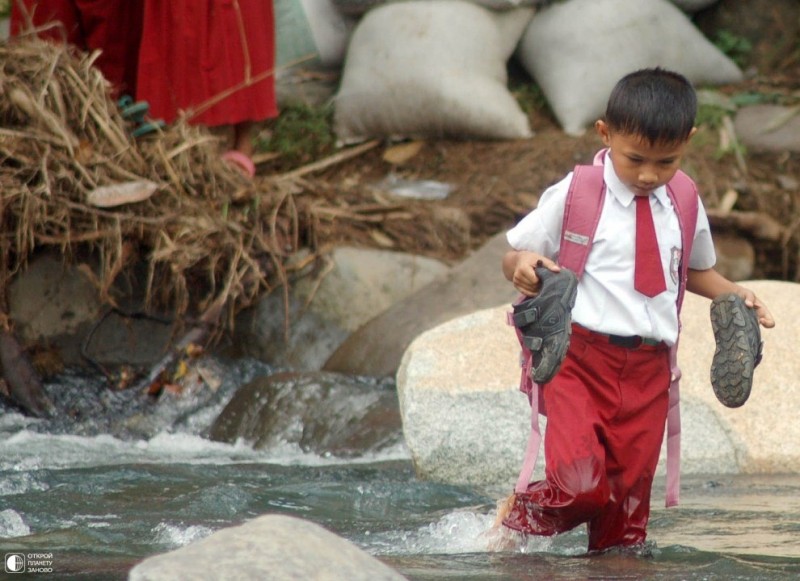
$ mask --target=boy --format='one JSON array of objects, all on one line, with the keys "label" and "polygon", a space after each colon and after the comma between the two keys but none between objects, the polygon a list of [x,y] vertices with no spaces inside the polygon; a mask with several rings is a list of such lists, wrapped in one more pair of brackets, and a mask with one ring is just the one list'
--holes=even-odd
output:
[{"label": "boy", "polygon": [[[679,330],[678,310],[682,260],[689,260],[685,289],[710,299],[733,292],[754,310],[762,327],[775,326],[770,312],[750,291],[728,280],[714,270],[715,256],[707,217],[700,203],[689,256],[682,256],[681,223],[665,186],[675,175],[691,138],[695,132],[696,96],[691,84],[681,75],[658,68],[635,71],[619,81],[609,97],[605,118],[594,125],[607,149],[598,154],[603,162],[603,180],[606,192],[572,311],[572,332],[567,354],[554,378],[541,388],[548,419],[545,441],[546,478],[513,495],[506,504],[503,524],[511,529],[535,535],[554,535],[588,522],[589,551],[638,546],[645,542],[652,483],[663,437],[671,379],[670,347],[676,343]],[[503,273],[524,295],[535,296],[543,285],[536,266],[557,272],[566,196],[572,179],[572,174],[543,193],[537,208],[506,234],[512,249],[503,258]],[[651,214],[656,236],[649,260],[635,265],[637,215]],[[657,265],[648,278],[650,288],[639,286],[639,267]]]}]

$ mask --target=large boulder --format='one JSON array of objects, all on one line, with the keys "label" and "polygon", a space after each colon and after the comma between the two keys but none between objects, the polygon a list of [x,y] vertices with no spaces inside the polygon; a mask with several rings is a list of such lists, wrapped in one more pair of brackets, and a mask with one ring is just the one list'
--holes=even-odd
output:
[{"label": "large boulder", "polygon": [[300,371],[315,371],[321,369],[324,363],[349,336],[365,323],[430,283],[447,274],[449,267],[437,260],[405,253],[347,247],[338,247],[332,252],[326,265],[320,272],[308,274],[291,283],[288,301],[288,328],[283,294],[280,289],[261,299],[255,307],[244,312],[237,319],[234,340],[236,355],[247,355],[267,362],[273,365]]},{"label": "large boulder", "polygon": [[[463,316],[421,334],[406,350],[396,377],[404,432],[418,475],[423,478],[456,484],[512,486],[521,465],[529,431],[530,413],[525,396],[519,392],[519,348],[513,329],[506,324],[507,304]],[[800,340],[798,284],[774,281],[750,281],[743,283],[764,300],[778,320],[775,328],[761,332],[765,341],[764,358],[755,375],[753,391],[745,406],[732,410],[717,402],[710,385],[710,368],[715,346],[709,315],[710,301],[689,293],[683,311],[683,330],[678,358],[683,372],[681,387],[682,426],[682,470],[686,473],[800,473],[800,449],[795,445],[800,437],[800,424],[794,420],[800,413],[800,401],[794,395],[800,382],[800,362],[793,351]],[[658,472],[665,470],[664,450]],[[541,465],[535,475],[541,477]]]},{"label": "large boulder", "polygon": [[450,270],[443,276],[396,303],[366,323],[342,342],[325,363],[323,369],[343,373],[381,377],[395,374],[405,351],[409,345],[418,335],[452,318],[496,305],[505,300],[512,301],[518,294],[501,274],[501,259],[509,247],[503,232],[488,241],[484,246]]},{"label": "large boulder", "polygon": [[239,580],[325,579],[331,581],[403,581],[404,577],[355,545],[316,524],[293,517],[274,514],[262,516],[242,525],[221,530],[208,537],[176,550],[148,558],[130,570],[129,581],[173,581],[181,579],[200,581]]}]

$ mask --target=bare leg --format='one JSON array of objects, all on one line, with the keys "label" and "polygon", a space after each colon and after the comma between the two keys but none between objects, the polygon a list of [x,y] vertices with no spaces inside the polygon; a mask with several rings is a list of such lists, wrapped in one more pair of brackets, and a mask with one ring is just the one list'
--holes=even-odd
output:
[{"label": "bare leg", "polygon": [[234,138],[233,149],[234,149],[250,157],[252,157],[254,149],[253,141],[254,139],[255,123],[251,121],[245,121],[239,123],[234,126]]}]

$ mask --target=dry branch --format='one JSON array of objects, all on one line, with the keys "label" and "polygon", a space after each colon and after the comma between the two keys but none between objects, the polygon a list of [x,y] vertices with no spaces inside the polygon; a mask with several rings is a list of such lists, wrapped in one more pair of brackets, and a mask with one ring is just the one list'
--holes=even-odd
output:
[{"label": "dry branch", "polygon": [[765,213],[755,212],[730,211],[710,209],[707,212],[710,224],[716,228],[733,229],[745,232],[756,239],[778,242],[785,240],[786,228],[773,218]]}]

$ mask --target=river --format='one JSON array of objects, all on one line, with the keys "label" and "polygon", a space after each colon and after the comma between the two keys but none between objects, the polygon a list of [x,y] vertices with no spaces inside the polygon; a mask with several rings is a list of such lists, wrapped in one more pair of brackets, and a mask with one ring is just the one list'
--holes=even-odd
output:
[{"label": "river", "polygon": [[376,455],[346,460],[308,454],[292,445],[257,451],[245,443],[221,444],[204,438],[205,431],[238,386],[270,368],[250,361],[226,367],[224,383],[217,392],[152,404],[129,392],[109,392],[99,380],[79,375],[63,377],[45,388],[68,417],[53,421],[34,420],[0,406],[0,543],[7,567],[20,563],[13,554],[27,560],[26,566],[40,571],[21,578],[103,580],[126,579],[129,569],[148,556],[176,549],[219,530],[267,513],[288,514],[313,521],[350,540],[412,580],[670,579],[795,579],[800,577],[800,476],[683,476],[681,507],[663,509],[663,482],[656,486],[647,550],[635,555],[613,553],[587,556],[584,528],[556,537],[520,540],[504,551],[489,551],[496,500],[507,492],[424,482],[415,477],[407,450],[402,444]]}]

